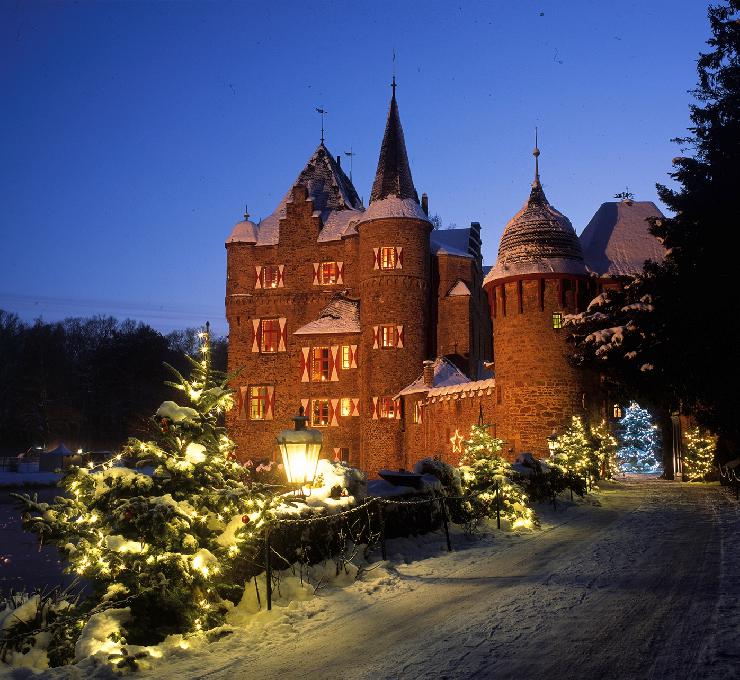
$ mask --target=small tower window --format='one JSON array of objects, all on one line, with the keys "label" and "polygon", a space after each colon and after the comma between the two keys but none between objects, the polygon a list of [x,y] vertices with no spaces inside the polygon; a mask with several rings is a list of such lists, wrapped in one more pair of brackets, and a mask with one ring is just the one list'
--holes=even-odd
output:
[{"label": "small tower window", "polygon": [[397,343],[397,330],[395,325],[385,325],[380,327],[381,334],[380,332],[381,348],[395,348]]},{"label": "small tower window", "polygon": [[261,345],[260,349],[262,353],[275,353],[278,351],[280,336],[280,327],[278,319],[263,319],[261,323]]},{"label": "small tower window", "polygon": [[622,409],[620,405],[615,403],[614,405],[613,403],[613,418],[616,419],[620,419],[624,416],[623,415]]},{"label": "small tower window", "polygon": [[395,269],[397,265],[397,251],[395,247],[382,247],[380,251],[380,268],[386,270]]},{"label": "small tower window", "polygon": [[563,325],[563,316],[562,312],[553,312],[552,317],[552,325],[553,329],[561,329]]},{"label": "small tower window", "polygon": [[394,419],[398,417],[398,413],[395,400],[391,397],[385,396],[380,398],[379,411],[380,409],[380,417],[386,419]]},{"label": "small tower window", "polygon": [[419,400],[414,403],[413,416],[413,423],[417,424],[422,422],[423,418],[422,408],[423,408],[421,400]]},{"label": "small tower window", "polygon": [[341,348],[341,367],[343,370],[347,370],[351,368],[351,347],[348,345],[343,345]]},{"label": "small tower window", "polygon": [[351,413],[351,399],[346,397],[341,399],[340,406],[340,415],[343,417],[348,417]]},{"label": "small tower window", "polygon": [[279,288],[280,278],[280,271],[278,265],[266,265],[261,269],[262,287],[266,289],[275,288]]}]

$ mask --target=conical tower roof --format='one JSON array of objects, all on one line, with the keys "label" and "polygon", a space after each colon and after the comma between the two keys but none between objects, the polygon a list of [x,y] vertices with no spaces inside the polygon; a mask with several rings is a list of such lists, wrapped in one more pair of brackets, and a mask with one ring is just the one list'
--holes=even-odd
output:
[{"label": "conical tower roof", "polygon": [[583,275],[587,274],[580,242],[569,219],[553,207],[548,201],[540,182],[538,164],[539,149],[535,147],[534,153],[536,161],[535,177],[527,200],[521,209],[507,224],[501,239],[496,264],[487,275],[483,283],[512,276],[539,273],[557,273]]},{"label": "conical tower roof", "polygon": [[394,77],[393,92],[388,112],[385,130],[381,145],[378,164],[372,189],[369,207],[360,221],[390,217],[408,217],[429,221],[419,203],[418,195],[413,182],[395,92],[396,85]]}]

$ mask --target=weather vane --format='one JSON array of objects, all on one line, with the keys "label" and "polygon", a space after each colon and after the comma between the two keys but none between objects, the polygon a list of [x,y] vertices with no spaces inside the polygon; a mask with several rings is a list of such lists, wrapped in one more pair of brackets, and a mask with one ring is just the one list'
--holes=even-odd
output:
[{"label": "weather vane", "polygon": [[349,152],[344,152],[344,154],[350,158],[350,180],[352,183],[352,176],[353,158],[356,154],[357,153],[353,152],[353,147],[351,147]]},{"label": "weather vane", "polygon": [[325,109],[317,107],[316,110],[321,116],[321,142],[323,145],[324,141],[324,116],[327,112]]}]

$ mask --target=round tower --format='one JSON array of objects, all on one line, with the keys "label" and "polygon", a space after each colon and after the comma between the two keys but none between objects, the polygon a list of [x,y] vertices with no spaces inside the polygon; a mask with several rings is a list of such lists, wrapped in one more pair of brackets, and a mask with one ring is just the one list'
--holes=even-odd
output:
[{"label": "round tower", "polygon": [[496,436],[504,440],[504,452],[511,460],[521,451],[529,451],[540,457],[549,456],[548,437],[574,415],[584,414],[587,406],[588,375],[569,364],[564,315],[581,311],[593,296],[593,282],[586,269],[580,243],[570,221],[549,203],[541,186],[538,165],[539,149],[535,146],[535,176],[529,197],[522,208],[507,224],[501,239],[496,263],[484,280],[493,322],[493,346],[496,389],[495,410]]},{"label": "round tower", "polygon": [[406,386],[418,377],[426,357],[429,328],[430,260],[429,236],[432,225],[420,205],[411,174],[395,94],[395,82],[369,206],[358,223],[360,311],[362,328],[360,376],[362,407],[361,446],[361,467],[374,477],[380,468],[403,468],[401,401],[394,398]]}]

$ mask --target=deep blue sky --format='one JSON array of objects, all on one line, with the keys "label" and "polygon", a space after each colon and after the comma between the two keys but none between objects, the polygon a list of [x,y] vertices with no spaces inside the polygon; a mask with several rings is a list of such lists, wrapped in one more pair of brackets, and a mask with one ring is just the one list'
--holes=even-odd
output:
[{"label": "deep blue sky", "polygon": [[0,9],[0,308],[47,320],[97,313],[142,319],[165,331],[209,320],[224,333],[225,240],[247,201],[254,219],[270,214],[320,140],[317,106],[326,107],[327,146],[335,155],[354,148],[354,181],[360,196],[369,196],[390,93],[391,55],[395,47],[399,105],[416,187],[429,194],[431,211],[448,223],[482,222],[485,262],[493,264],[502,228],[525,200],[532,174],[533,128],[540,126],[541,172],[548,198],[581,231],[600,204],[628,186],[640,200],[656,200],[654,182],[666,182],[677,147],[668,140],[685,132],[697,55],[709,34],[703,0],[643,0],[639,2],[494,0],[486,2],[370,2],[51,3],[2,1]]}]

